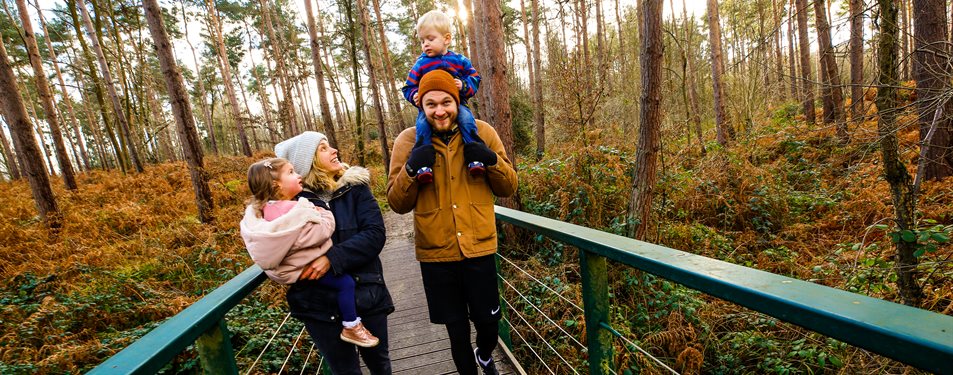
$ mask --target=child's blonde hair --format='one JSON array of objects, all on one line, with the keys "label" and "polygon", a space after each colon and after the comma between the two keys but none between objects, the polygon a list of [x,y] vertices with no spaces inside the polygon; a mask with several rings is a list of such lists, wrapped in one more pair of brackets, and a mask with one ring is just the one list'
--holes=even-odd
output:
[{"label": "child's blonde hair", "polygon": [[450,17],[442,11],[436,10],[431,10],[419,18],[416,27],[416,31],[419,37],[422,28],[427,27],[433,27],[440,35],[451,34],[451,27],[452,21]]},{"label": "child's blonde hair", "polygon": [[249,168],[247,174],[248,186],[252,196],[247,203],[255,208],[259,216],[261,216],[263,207],[269,200],[280,200],[281,196],[279,184],[275,183],[280,179],[280,171],[286,165],[291,163],[287,160],[282,158],[270,158],[253,163]]}]

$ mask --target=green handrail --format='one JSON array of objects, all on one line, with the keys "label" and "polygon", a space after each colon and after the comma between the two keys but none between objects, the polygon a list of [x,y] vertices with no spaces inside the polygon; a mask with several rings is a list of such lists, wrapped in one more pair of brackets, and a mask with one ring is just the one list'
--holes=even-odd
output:
[{"label": "green handrail", "polygon": [[157,372],[183,350],[196,341],[206,373],[233,373],[237,372],[223,318],[227,312],[239,303],[267,278],[257,265],[247,269],[187,308],[169,319],[142,337],[89,372],[89,374],[153,374]]},{"label": "green handrail", "polygon": [[[585,257],[603,257],[650,273],[700,291],[922,369],[941,374],[953,374],[953,317],[729,263],[511,209],[496,206],[496,215],[498,219],[579,248]],[[590,360],[596,359],[601,363],[590,363],[591,374],[604,374],[605,358],[590,355]],[[605,347],[590,347],[589,352],[605,353]],[[589,342],[593,346],[593,333],[588,332]],[[605,277],[597,275],[588,275],[584,272],[583,277]],[[590,291],[583,289],[584,301]],[[590,313],[586,302],[587,324]],[[602,340],[594,345],[605,345]]]}]

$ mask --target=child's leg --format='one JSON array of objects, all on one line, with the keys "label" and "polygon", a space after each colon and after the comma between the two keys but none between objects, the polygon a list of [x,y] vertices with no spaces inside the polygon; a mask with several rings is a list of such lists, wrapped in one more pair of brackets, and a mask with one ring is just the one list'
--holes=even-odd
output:
[{"label": "child's leg", "polygon": [[471,143],[480,138],[477,135],[477,129],[473,115],[469,108],[465,104],[461,104],[458,108],[457,121],[464,143]]},{"label": "child's leg", "polygon": [[338,306],[341,312],[341,317],[343,322],[355,324],[359,319],[356,312],[355,295],[355,283],[352,277],[346,273],[338,276],[328,273],[317,280],[318,284],[332,288],[337,291],[337,298]]},{"label": "child's leg", "polygon": [[416,130],[415,147],[421,145],[430,145],[432,142],[431,138],[432,136],[431,128],[426,118],[425,112],[421,109],[418,114],[417,119],[415,124]]}]

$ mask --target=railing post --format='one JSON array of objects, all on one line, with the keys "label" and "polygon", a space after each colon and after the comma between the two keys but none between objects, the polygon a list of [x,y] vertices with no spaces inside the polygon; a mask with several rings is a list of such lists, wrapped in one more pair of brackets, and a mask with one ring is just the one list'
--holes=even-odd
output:
[{"label": "railing post", "polygon": [[237,374],[238,372],[234,354],[231,346],[229,334],[224,319],[221,319],[217,324],[197,338],[195,343],[200,359],[201,365],[205,374]]},{"label": "railing post", "polygon": [[609,332],[600,328],[600,322],[609,323],[608,318],[609,308],[607,270],[607,263],[605,257],[593,254],[580,248],[579,255],[587,339],[589,367],[590,375],[609,375],[612,364],[612,337]]},{"label": "railing post", "polygon": [[[508,349],[513,350],[513,347],[509,323],[507,323],[507,309],[501,301],[500,310],[501,308],[501,316],[505,319],[500,319],[498,323],[499,329],[498,333],[503,342],[507,347]],[[500,258],[499,255],[494,257],[498,277],[497,278],[499,293],[502,301],[504,294],[505,286],[500,275]]]}]

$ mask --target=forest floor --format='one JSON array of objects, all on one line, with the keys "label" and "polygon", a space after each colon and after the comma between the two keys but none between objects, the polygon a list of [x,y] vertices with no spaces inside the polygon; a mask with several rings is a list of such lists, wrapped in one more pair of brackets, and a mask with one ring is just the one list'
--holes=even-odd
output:
[{"label": "forest floor", "polygon": [[[183,161],[151,165],[141,174],[96,170],[78,175],[79,190],[66,192],[59,178],[51,180],[65,224],[58,233],[49,233],[38,220],[26,181],[0,182],[0,373],[72,373],[86,371],[252,264],[237,232],[247,193],[245,168],[265,153],[251,157],[206,157],[215,206],[215,223],[204,225],[197,220],[188,171]],[[892,212],[887,184],[883,181],[875,125],[863,124],[848,145],[834,144],[831,130],[807,131],[800,122],[782,115],[764,121],[768,124],[727,149],[710,143],[704,156],[691,146],[669,146],[662,162],[656,210],[658,218],[649,240],[666,246],[897,302],[892,246],[888,234]],[[658,341],[658,350],[673,359],[692,347],[705,362],[697,366],[705,372],[806,372],[903,371],[902,366],[858,360],[859,356],[821,338],[783,338],[790,330],[753,329],[713,316],[733,309],[679,292],[649,310],[625,309],[615,311],[627,319],[640,314],[655,318],[623,330],[649,343],[674,322],[692,327],[677,344]],[[519,161],[521,201],[526,211],[621,234],[635,156],[621,131],[587,134],[583,140],[558,145],[540,162]],[[920,281],[926,295],[919,307],[953,316],[953,247],[934,240],[935,250],[923,254]],[[513,257],[554,283],[567,283],[579,277],[571,249],[546,242],[514,249],[533,253]],[[918,230],[949,234],[953,229],[953,180],[924,183],[919,201]],[[279,287],[267,286],[257,292],[250,319],[282,311]],[[911,167],[916,162],[916,131],[900,133],[904,159]],[[384,169],[372,163],[372,186],[384,210]],[[618,283],[658,285],[656,281],[620,269]],[[637,306],[648,297],[619,290],[616,302]],[[189,372],[194,366],[194,356],[177,361],[169,372]],[[638,364],[645,359],[622,353],[622,366]],[[725,334],[730,330],[750,333],[745,336]],[[567,294],[578,293],[578,285],[567,289]]]}]

